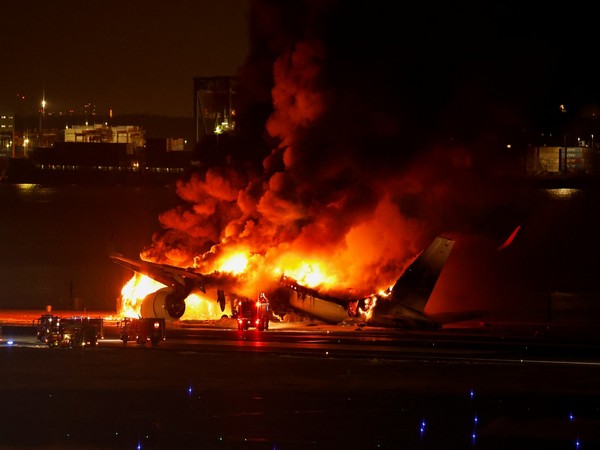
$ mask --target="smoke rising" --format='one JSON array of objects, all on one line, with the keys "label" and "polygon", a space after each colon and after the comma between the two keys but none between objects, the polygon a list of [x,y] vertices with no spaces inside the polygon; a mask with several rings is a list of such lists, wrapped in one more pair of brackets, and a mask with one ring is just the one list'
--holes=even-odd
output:
[{"label": "smoke rising", "polygon": [[[238,249],[252,256],[244,276],[248,292],[257,288],[258,281],[273,280],[273,270],[316,261],[339,287],[354,287],[358,296],[389,286],[415,255],[437,234],[452,236],[474,235],[498,242],[517,225],[514,220],[520,211],[510,187],[494,174],[504,155],[499,151],[500,141],[485,121],[489,116],[500,130],[520,120],[514,109],[504,116],[507,123],[498,122],[499,112],[481,100],[488,93],[479,91],[464,97],[459,78],[466,58],[458,46],[465,44],[463,35],[432,42],[427,33],[432,26],[451,31],[442,21],[443,11],[423,22],[422,11],[408,13],[399,18],[386,2],[288,1],[252,0],[251,5],[252,50],[240,73],[245,102],[239,115],[239,134],[224,146],[220,164],[212,164],[176,185],[183,204],[160,215],[161,230],[142,254],[143,259],[197,269],[208,274],[217,269],[220,258]],[[469,107],[475,103],[483,108],[476,114]]]}]

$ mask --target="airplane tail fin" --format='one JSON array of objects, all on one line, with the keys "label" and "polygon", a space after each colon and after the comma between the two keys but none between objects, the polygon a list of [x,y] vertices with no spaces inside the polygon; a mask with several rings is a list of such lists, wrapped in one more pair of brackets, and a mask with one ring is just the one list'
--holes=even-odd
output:
[{"label": "airplane tail fin", "polygon": [[396,282],[392,289],[391,296],[392,302],[399,303],[416,311],[423,312],[433,290],[455,242],[450,239],[438,236],[434,240],[410,265],[402,274]]}]

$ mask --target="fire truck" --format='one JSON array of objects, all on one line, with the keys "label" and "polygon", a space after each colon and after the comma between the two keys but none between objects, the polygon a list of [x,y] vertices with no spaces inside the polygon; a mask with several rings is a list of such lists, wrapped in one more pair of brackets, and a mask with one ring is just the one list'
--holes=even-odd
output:
[{"label": "fire truck", "polygon": [[269,314],[270,310],[269,306],[269,302],[265,294],[261,292],[256,301],[248,299],[242,299],[238,304],[236,316],[238,327],[238,331],[245,331],[254,326],[259,331],[269,330]]},{"label": "fire truck", "polygon": [[50,314],[44,314],[33,322],[36,329],[36,336],[38,340],[46,344],[50,347],[66,347],[71,348],[89,346],[97,347],[99,339],[103,339],[103,319],[78,316],[68,317],[62,317]]},{"label": "fire truck", "polygon": [[165,324],[165,318],[126,318],[116,324],[120,329],[119,336],[125,346],[128,341],[134,341],[138,344],[143,345],[150,341],[153,346],[158,345],[159,342],[166,339]]}]

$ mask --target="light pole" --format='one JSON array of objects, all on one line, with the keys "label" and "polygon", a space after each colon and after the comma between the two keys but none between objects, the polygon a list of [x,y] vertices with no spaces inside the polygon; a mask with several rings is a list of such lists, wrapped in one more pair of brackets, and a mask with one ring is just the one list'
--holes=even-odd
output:
[{"label": "light pole", "polygon": [[42,109],[41,108],[40,123],[40,139],[41,147],[44,147],[44,137],[43,122],[45,114],[46,104],[45,96],[44,96],[41,103]]}]

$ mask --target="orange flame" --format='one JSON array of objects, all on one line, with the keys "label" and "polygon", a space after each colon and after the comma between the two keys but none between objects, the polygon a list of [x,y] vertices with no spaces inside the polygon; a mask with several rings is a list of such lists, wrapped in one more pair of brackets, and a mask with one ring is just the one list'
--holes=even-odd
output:
[{"label": "orange flame", "polygon": [[181,320],[217,320],[224,316],[231,317],[232,312],[231,309],[231,305],[227,304],[224,311],[221,311],[220,307],[215,301],[205,297],[205,295],[201,292],[194,292],[187,297],[185,301],[186,303],[186,310],[184,314],[181,318]]},{"label": "orange flame", "polygon": [[219,271],[224,272],[235,274],[240,274],[246,271],[249,261],[247,256],[242,252],[236,252],[231,254],[221,260]]},{"label": "orange flame", "polygon": [[121,291],[121,307],[118,313],[119,317],[139,318],[140,314],[141,303],[144,297],[153,292],[161,288],[165,287],[165,285],[151,278],[136,272],[132,278],[125,284]]},{"label": "orange flame", "polygon": [[[137,318],[141,317],[141,305],[144,298],[148,295],[166,286],[142,274],[136,272],[132,278],[125,284],[121,291],[121,300],[120,311],[117,312],[117,317],[122,318]],[[193,292],[185,299],[186,305],[186,311],[180,320],[214,320],[219,319],[224,315],[231,316],[231,306],[228,304],[223,312],[215,301],[210,299],[203,292]]]}]

